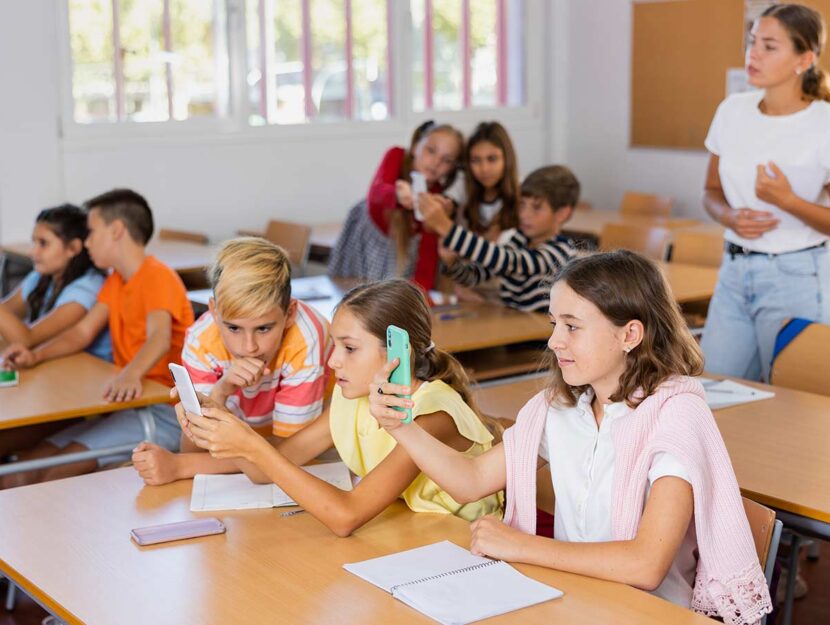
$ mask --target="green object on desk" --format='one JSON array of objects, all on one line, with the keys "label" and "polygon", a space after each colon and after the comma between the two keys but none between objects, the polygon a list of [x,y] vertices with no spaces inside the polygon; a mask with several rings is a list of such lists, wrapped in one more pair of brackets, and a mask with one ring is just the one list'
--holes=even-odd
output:
[{"label": "green object on desk", "polygon": [[18,385],[19,381],[19,375],[18,371],[14,370],[0,370],[0,387],[7,387],[14,386]]}]

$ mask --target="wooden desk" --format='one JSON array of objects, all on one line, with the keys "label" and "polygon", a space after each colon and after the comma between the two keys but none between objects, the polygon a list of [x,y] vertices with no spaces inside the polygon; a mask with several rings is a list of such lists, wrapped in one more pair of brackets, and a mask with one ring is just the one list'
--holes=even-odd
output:
[{"label": "wooden desk", "polygon": [[103,384],[120,370],[114,365],[86,353],[79,353],[73,355],[45,362],[31,369],[20,371],[20,384],[14,387],[0,388],[0,429],[68,419],[75,417],[107,413],[114,410],[137,407],[169,401],[169,388],[151,380],[144,380],[142,397],[129,402],[114,403],[106,402],[102,397]]},{"label": "wooden desk", "polygon": [[[819,523],[814,530],[825,535],[830,534],[830,397],[740,380],[740,382],[776,392],[775,398],[715,410],[714,414],[730,455],[739,485],[746,496],[761,503]],[[482,412],[495,417],[514,419],[522,405],[535,393],[544,388],[545,378],[539,377],[476,390],[476,399]]]},{"label": "wooden desk", "polygon": [[646,226],[660,226],[670,229],[676,229],[702,226],[700,221],[695,219],[674,217],[653,217],[625,215],[618,211],[606,210],[573,211],[572,217],[563,225],[562,232],[567,236],[597,240],[604,225],[611,223],[620,223]]},{"label": "wooden desk", "polygon": [[719,273],[719,268],[668,262],[660,264],[673,293],[675,300],[680,304],[709,300],[713,296]]},{"label": "wooden desk", "polygon": [[[309,259],[321,263],[327,263],[330,254],[342,230],[343,222],[339,221],[319,224],[313,224],[310,236],[309,245]],[[241,236],[253,236],[264,237],[266,233],[262,230],[244,229],[238,229],[237,234]]]},{"label": "wooden desk", "polygon": [[[0,570],[66,623],[93,625],[244,623],[248,625],[351,623],[434,623],[378,588],[343,570],[341,565],[447,539],[469,547],[468,523],[448,515],[409,512],[399,501],[349,538],[338,538],[307,513],[285,518],[275,509],[218,513],[228,529],[226,534],[141,549],[129,540],[130,528],[193,518],[189,508],[191,480],[146,488],[131,467],[79,477],[0,492]],[[702,625],[713,621],[628,586],[520,564],[521,572],[564,591],[565,597],[486,621],[495,624],[572,624]]]},{"label": "wooden desk", "polygon": [[[176,271],[182,273],[204,270],[212,261],[218,247],[211,245],[205,245],[188,241],[170,240],[161,240],[155,237],[146,247],[146,253],[152,255]],[[0,245],[0,251],[22,262],[31,263],[31,243],[12,243]]]}]

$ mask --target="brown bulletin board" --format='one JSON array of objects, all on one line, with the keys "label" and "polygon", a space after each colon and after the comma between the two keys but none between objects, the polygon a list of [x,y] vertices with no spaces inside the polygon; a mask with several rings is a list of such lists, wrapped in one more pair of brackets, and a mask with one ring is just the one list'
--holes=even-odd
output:
[{"label": "brown bulletin board", "polygon": [[[631,108],[631,146],[701,149],[715,110],[725,96],[726,72],[728,68],[743,67],[744,61],[743,38],[744,0],[668,0],[660,2],[633,3],[633,34]],[[830,17],[830,0],[807,0],[802,3],[820,10],[827,21]],[[830,53],[824,51],[822,67],[830,68]]]}]

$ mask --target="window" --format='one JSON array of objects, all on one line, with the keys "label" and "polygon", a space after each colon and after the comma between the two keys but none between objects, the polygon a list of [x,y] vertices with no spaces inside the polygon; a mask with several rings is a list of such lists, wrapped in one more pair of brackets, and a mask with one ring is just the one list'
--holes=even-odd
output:
[{"label": "window", "polygon": [[[72,119],[79,124],[233,118],[240,125],[298,124],[308,122],[385,120],[398,113],[523,105],[523,0],[261,0],[68,0],[69,51],[71,56]],[[411,63],[411,67],[393,67],[392,43],[402,39],[393,36],[393,27],[411,20],[411,55],[401,55],[398,64]],[[403,111],[396,111],[394,73],[402,77],[403,93],[412,94]]]},{"label": "window", "polygon": [[69,0],[69,22],[72,75],[73,119],[79,123],[123,121],[154,121],[183,120],[195,117],[221,116],[227,113],[229,92],[225,4],[222,0]]}]

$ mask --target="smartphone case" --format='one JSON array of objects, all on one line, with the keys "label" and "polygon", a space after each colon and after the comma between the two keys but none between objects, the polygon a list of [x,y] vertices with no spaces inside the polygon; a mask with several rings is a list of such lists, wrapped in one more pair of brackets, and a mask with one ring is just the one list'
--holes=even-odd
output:
[{"label": "smartphone case", "polygon": [[225,525],[218,519],[214,517],[208,517],[132,529],[130,533],[132,538],[138,545],[143,546],[172,541],[224,533],[226,529]]},{"label": "smartphone case", "polygon": [[195,388],[188,372],[183,366],[173,363],[169,363],[168,367],[173,377],[178,393],[182,405],[186,411],[200,416],[202,415],[201,408]]},{"label": "smartphone case", "polygon": [[[411,357],[411,351],[408,334],[405,330],[390,324],[387,328],[387,360],[390,361],[398,358],[400,363],[392,372],[389,379],[393,384],[407,386],[411,386],[411,373],[410,369]],[[409,423],[413,420],[413,416],[411,408],[394,407],[395,410],[401,411],[406,413],[406,418],[401,421],[404,423]],[[401,396],[400,397],[411,398],[411,395]]]}]

